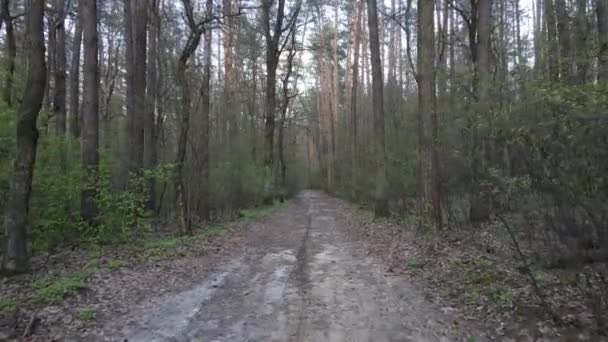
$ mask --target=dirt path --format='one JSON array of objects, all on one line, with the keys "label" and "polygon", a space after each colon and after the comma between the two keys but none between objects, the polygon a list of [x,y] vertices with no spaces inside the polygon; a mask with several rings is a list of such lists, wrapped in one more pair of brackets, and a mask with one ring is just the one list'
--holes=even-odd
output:
[{"label": "dirt path", "polygon": [[457,323],[425,300],[421,292],[410,285],[407,278],[386,273],[384,266],[362,253],[359,243],[351,239],[343,212],[334,200],[319,192],[307,191],[300,194],[282,210],[275,213],[262,225],[254,225],[248,232],[244,243],[237,255],[206,277],[202,283],[188,291],[146,301],[134,309],[126,316],[115,320],[104,328],[106,335],[100,339],[138,341],[371,341],[454,341],[465,340],[455,327]]}]

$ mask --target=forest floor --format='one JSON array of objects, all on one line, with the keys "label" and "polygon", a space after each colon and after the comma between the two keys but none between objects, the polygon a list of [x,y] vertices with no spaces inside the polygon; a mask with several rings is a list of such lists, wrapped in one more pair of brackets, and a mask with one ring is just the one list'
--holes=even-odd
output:
[{"label": "forest floor", "polygon": [[[420,244],[410,231],[390,222],[374,220],[365,212],[317,191],[304,191],[278,209],[244,213],[244,220],[187,238],[150,241],[136,251],[110,250],[92,256],[83,251],[73,251],[38,261],[34,275],[3,279],[0,285],[0,318],[0,340],[30,335],[24,340],[147,341],[481,341],[490,340],[525,341],[586,340],[586,334],[566,335],[542,315],[533,310],[527,315],[501,315],[502,311],[491,309],[481,299],[490,297],[513,306],[518,304],[494,283],[503,280],[484,256],[466,254],[472,260],[459,270],[441,247],[434,244],[435,262],[431,263],[428,244]],[[472,290],[455,285],[463,277],[479,279],[476,297],[467,303],[462,300]],[[492,292],[484,293],[486,283],[491,283]],[[461,297],[450,295],[450,290],[461,292]]]}]

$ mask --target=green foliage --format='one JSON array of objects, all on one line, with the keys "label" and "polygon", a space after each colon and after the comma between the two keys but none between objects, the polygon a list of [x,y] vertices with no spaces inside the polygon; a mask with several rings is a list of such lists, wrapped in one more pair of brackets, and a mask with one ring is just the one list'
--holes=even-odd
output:
[{"label": "green foliage", "polygon": [[76,315],[77,319],[81,320],[82,321],[94,321],[96,318],[96,311],[92,308],[85,307],[83,308],[79,308],[77,311]]},{"label": "green foliage", "polygon": [[173,165],[163,165],[151,170],[146,170],[141,174],[131,176],[124,191],[115,191],[112,181],[111,163],[102,163],[100,170],[97,199],[99,208],[98,224],[92,228],[90,235],[95,242],[103,244],[121,242],[132,237],[136,233],[142,234],[147,232],[151,214],[146,205],[148,197],[148,184],[154,179],[161,181],[165,181],[171,177]]},{"label": "green foliage", "polygon": [[210,171],[210,196],[213,200],[214,206],[218,209],[228,209],[232,207],[237,209],[241,207],[262,204],[265,199],[274,194],[275,190],[275,185],[270,174],[269,170],[263,167],[257,166],[252,163],[238,162],[240,163],[226,161],[217,163]]},{"label": "green foliage", "polygon": [[85,231],[85,226],[80,217],[80,203],[81,181],[83,174],[78,159],[77,141],[60,139],[49,136],[43,136],[40,143],[35,168],[30,206],[31,236],[34,251],[54,250],[59,244],[71,242],[79,238],[81,232]]},{"label": "green foliage", "polygon": [[415,271],[417,271],[423,269],[426,265],[426,260],[420,257],[415,256],[411,258],[410,258],[407,263],[410,270]]},{"label": "green foliage", "polygon": [[126,264],[122,261],[117,259],[113,259],[109,261],[108,261],[107,265],[108,269],[113,270],[119,269],[120,268],[124,266]]},{"label": "green foliage", "polygon": [[0,317],[6,314],[9,314],[15,311],[17,304],[14,300],[5,298],[0,298]]},{"label": "green foliage", "polygon": [[61,303],[66,298],[70,297],[80,290],[86,288],[86,281],[94,272],[94,268],[89,268],[79,272],[54,280],[44,279],[37,281],[34,285],[37,300],[46,304],[50,304],[55,305]]}]

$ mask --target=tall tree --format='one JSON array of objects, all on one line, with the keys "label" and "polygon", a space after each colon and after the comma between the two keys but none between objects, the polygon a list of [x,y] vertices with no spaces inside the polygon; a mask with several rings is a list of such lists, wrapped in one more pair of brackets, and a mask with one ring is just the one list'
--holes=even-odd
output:
[{"label": "tall tree", "polygon": [[145,135],[144,130],[144,123],[146,119],[146,81],[147,37],[148,8],[149,0],[133,0],[131,9],[132,11],[132,31],[133,47],[132,54],[133,62],[132,87],[133,105],[132,112],[127,114],[131,117],[131,131],[129,132],[131,139],[129,159],[131,163],[130,172],[139,172],[144,166],[144,156],[145,152],[144,139]]},{"label": "tall tree", "polygon": [[[143,165],[145,169],[151,169],[155,167],[157,163],[157,149],[156,132],[157,128],[156,121],[156,114],[158,91],[158,70],[157,66],[158,42],[161,22],[159,10],[159,0],[150,0],[149,14],[150,14],[148,38],[149,46],[147,60],[146,104],[144,124],[144,156]],[[148,187],[148,200],[147,207],[152,210],[155,206],[156,191],[155,193],[155,181],[153,177],[149,182]]]},{"label": "tall tree", "polygon": [[269,170],[273,170],[274,160],[274,138],[276,122],[276,92],[277,70],[280,56],[288,39],[281,36],[286,32],[292,29],[295,25],[295,19],[300,10],[301,2],[302,1],[298,0],[294,9],[292,16],[288,18],[286,28],[283,24],[285,20],[285,0],[278,0],[275,14],[274,23],[271,17],[273,12],[273,7],[275,0],[262,0],[262,22],[263,30],[266,42],[266,69],[265,116],[265,126],[264,133],[265,149],[264,164]]},{"label": "tall tree", "polygon": [[435,51],[434,40],[434,21],[433,17],[434,5],[432,1],[418,0],[418,38],[417,73],[419,108],[418,117],[419,159],[419,196],[418,201],[420,224],[420,229],[438,231],[441,227],[440,187],[438,173],[438,162],[436,149],[437,139],[437,117],[436,108],[434,70]]},{"label": "tall tree", "polygon": [[[475,108],[477,115],[473,117],[473,121],[484,120],[490,108],[489,104],[491,72],[491,32],[492,26],[491,22],[492,4],[492,0],[479,0],[477,10],[477,38],[475,46],[476,52],[474,83],[474,88],[476,95],[476,99]],[[470,217],[471,221],[483,221],[488,219],[490,214],[490,202],[488,197],[489,193],[480,183],[480,177],[484,172],[484,153],[487,142],[482,139],[482,134],[477,127],[472,127],[472,146],[471,167],[473,183],[471,198]]]},{"label": "tall tree", "polygon": [[178,214],[182,225],[183,233],[192,234],[192,219],[190,213],[190,204],[188,200],[188,196],[185,192],[184,179],[184,168],[186,159],[188,136],[189,135],[191,110],[192,104],[190,92],[190,83],[187,77],[186,73],[188,62],[198,47],[205,28],[204,23],[199,23],[195,21],[193,6],[190,0],[182,0],[189,31],[188,37],[185,45],[180,55],[177,66],[177,77],[181,92],[181,116],[177,149],[175,179],[175,186],[176,204],[178,207]]},{"label": "tall tree", "polygon": [[[197,208],[198,214],[198,218],[203,221],[207,221],[210,219],[209,212],[209,184],[210,169],[209,160],[210,119],[211,103],[211,86],[212,44],[212,38],[211,21],[209,21],[204,34],[204,55],[203,78],[200,90],[201,102],[200,114],[201,116],[201,137],[200,142],[199,157],[201,161],[200,168],[200,185]],[[206,0],[206,17],[209,20],[213,17],[213,0]]]},{"label": "tall tree", "polygon": [[55,32],[56,41],[54,63],[55,61],[54,72],[54,96],[52,110],[55,121],[55,129],[56,135],[61,136],[65,135],[66,131],[66,94],[67,90],[66,85],[66,32],[65,28],[66,6],[65,0],[55,0],[55,4],[54,8],[56,12],[54,19],[54,24],[52,28]]},{"label": "tall tree", "polygon": [[84,59],[83,70],[83,95],[82,116],[83,120],[81,149],[82,155],[82,161],[86,174],[85,186],[82,192],[81,201],[81,214],[84,220],[89,223],[94,223],[98,212],[96,200],[99,157],[99,67],[98,59],[99,53],[98,31],[97,27],[98,17],[96,1],[82,1],[80,5],[82,10]]},{"label": "tall tree", "polygon": [[29,204],[38,140],[37,118],[42,106],[46,81],[46,73],[43,16],[44,18],[44,0],[31,0],[29,11],[27,12],[28,34],[30,43],[28,51],[28,64],[27,79],[23,99],[18,111],[17,132],[17,151],[14,163],[14,172],[9,191],[4,224],[6,231],[6,243],[2,263],[2,269],[6,272],[13,273],[26,272],[29,267],[29,261],[27,247],[27,233]]},{"label": "tall tree", "polygon": [[598,57],[598,81],[603,82],[608,81],[608,0],[596,0],[596,10],[598,33],[599,46]]},{"label": "tall tree", "polygon": [[363,0],[357,0],[355,7],[356,14],[354,32],[354,37],[352,73],[351,102],[350,105],[351,134],[351,146],[352,154],[351,158],[352,162],[351,165],[352,173],[351,177],[352,183],[351,187],[355,198],[357,197],[357,189],[358,185],[357,181],[358,177],[357,172],[359,166],[358,163],[358,153],[359,149],[358,144],[358,97],[360,91],[359,86],[360,80],[359,71],[360,57],[363,8],[364,4]]},{"label": "tall tree", "polygon": [[3,22],[5,26],[5,30],[7,65],[6,77],[2,96],[5,103],[10,107],[12,106],[12,98],[15,69],[15,62],[17,50],[13,22],[10,10],[10,0],[1,0],[0,5],[0,26]]},{"label": "tall tree", "polygon": [[386,170],[386,159],[385,134],[384,120],[383,77],[383,67],[380,52],[378,12],[376,0],[367,0],[368,24],[372,72],[373,92],[372,100],[373,104],[374,150],[376,173],[375,177],[374,202],[374,212],[376,216],[381,217],[388,216],[389,214],[387,193],[388,189]]},{"label": "tall tree", "polygon": [[[73,36],[71,52],[71,61],[69,73],[69,127],[70,135],[75,138],[80,137],[80,67],[81,47],[83,30],[82,13],[80,3],[76,13],[74,34]],[[84,0],[80,0],[81,3]]]},{"label": "tall tree", "polygon": [[560,70],[559,65],[559,48],[557,34],[557,23],[554,5],[554,0],[544,0],[544,9],[547,38],[547,43],[548,47],[547,52],[547,61],[549,73],[549,80],[555,82],[559,81],[559,74]]}]

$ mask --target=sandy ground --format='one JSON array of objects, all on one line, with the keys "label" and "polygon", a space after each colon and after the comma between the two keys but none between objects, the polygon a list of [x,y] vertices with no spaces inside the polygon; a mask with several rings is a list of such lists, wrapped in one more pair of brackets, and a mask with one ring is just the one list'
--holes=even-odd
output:
[{"label": "sandy ground", "polygon": [[284,208],[272,214],[263,224],[255,224],[247,230],[240,246],[213,271],[206,275],[200,283],[182,292],[145,299],[123,316],[118,316],[88,336],[86,340],[112,340],[137,342],[168,341],[446,341],[462,341],[475,334],[468,330],[452,317],[428,301],[407,276],[388,273],[385,265],[362,252],[363,246],[350,236],[348,224],[343,211],[335,200],[319,192],[305,190]]}]

